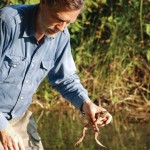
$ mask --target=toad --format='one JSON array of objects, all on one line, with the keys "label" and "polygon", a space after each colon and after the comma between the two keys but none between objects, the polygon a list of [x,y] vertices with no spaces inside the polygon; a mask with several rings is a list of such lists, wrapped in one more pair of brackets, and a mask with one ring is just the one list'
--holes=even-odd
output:
[{"label": "toad", "polygon": [[75,143],[75,146],[79,145],[83,140],[84,139],[86,130],[91,129],[93,129],[95,131],[95,135],[94,136],[95,140],[97,143],[98,144],[101,146],[106,148],[103,144],[102,145],[98,139],[97,139],[100,132],[99,130],[101,130],[98,128],[102,127],[107,119],[106,117],[107,111],[103,111],[99,113],[98,113],[96,117],[97,119],[94,124],[92,121],[93,120],[89,120],[88,124],[85,125],[82,131],[82,134],[78,141]]}]

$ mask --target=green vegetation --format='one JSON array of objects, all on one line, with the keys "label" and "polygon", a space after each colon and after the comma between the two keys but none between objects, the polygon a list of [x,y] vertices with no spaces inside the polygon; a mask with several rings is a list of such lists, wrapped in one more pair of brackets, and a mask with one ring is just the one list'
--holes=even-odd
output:
[{"label": "green vegetation", "polygon": [[[71,34],[72,51],[78,70],[79,75],[84,86],[88,89],[91,99],[100,99],[104,101],[106,99],[112,103],[114,108],[117,106],[130,106],[138,111],[142,108],[148,112],[150,112],[150,0],[86,0],[86,6],[82,13],[74,24],[70,25],[69,29]],[[49,86],[47,78],[41,85],[36,94],[34,95],[35,99],[43,100],[43,101],[46,106],[50,106],[56,103],[55,99],[62,99],[56,91]],[[36,0],[11,0],[13,4],[22,3],[36,3]],[[0,6],[10,3],[10,2],[2,1]],[[121,107],[122,109],[127,107]]]}]

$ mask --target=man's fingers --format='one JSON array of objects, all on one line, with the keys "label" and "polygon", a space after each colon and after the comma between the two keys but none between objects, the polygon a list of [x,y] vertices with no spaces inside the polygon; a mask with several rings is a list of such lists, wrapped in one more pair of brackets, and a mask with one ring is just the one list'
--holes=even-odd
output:
[{"label": "man's fingers", "polygon": [[18,137],[19,141],[18,144],[19,150],[25,150],[25,149],[22,138],[20,137]]},{"label": "man's fingers", "polygon": [[10,141],[7,146],[8,148],[8,150],[13,150],[14,149],[12,141]]},{"label": "man's fingers", "polygon": [[103,124],[102,126],[104,126],[108,124],[112,121],[112,117],[110,113],[108,112],[107,111],[107,110],[101,107],[99,107],[98,111],[101,115],[105,116],[105,120],[106,119]]},{"label": "man's fingers", "polygon": [[14,150],[15,149],[16,150],[13,146],[12,140],[10,138],[10,141],[5,141],[3,144],[4,150]]},{"label": "man's fingers", "polygon": [[4,148],[4,150],[8,150],[7,146],[3,146]]},{"label": "man's fingers", "polygon": [[105,123],[106,125],[109,124],[112,120],[112,116],[108,113],[107,119]]},{"label": "man's fingers", "polygon": [[19,150],[25,150],[24,146],[22,144],[18,143]]},{"label": "man's fingers", "polygon": [[18,139],[17,141],[17,137],[16,134],[12,140],[12,145],[15,150],[19,150],[18,146],[17,145]]},{"label": "man's fingers", "polygon": [[1,131],[0,132],[0,136],[1,134],[0,140],[4,148],[4,150],[25,150],[25,149],[22,139],[9,124],[6,128]]},{"label": "man's fingers", "polygon": [[82,106],[82,110],[85,112],[85,116],[86,115],[91,119],[93,123],[97,123],[96,122],[99,117],[99,114],[101,118],[105,118],[107,120],[103,121],[102,125],[103,124],[105,125],[110,123],[112,119],[112,117],[107,111],[107,110],[100,106],[95,105],[94,103],[88,100],[84,101],[84,102]]},{"label": "man's fingers", "polygon": [[96,121],[95,114],[91,114],[90,119],[91,117],[93,123],[94,122]]}]

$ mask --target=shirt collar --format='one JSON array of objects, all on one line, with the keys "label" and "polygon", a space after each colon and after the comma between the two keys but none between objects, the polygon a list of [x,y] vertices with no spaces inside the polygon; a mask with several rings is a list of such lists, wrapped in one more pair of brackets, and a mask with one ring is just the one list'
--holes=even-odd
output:
[{"label": "shirt collar", "polygon": [[37,12],[39,5],[38,3],[37,5],[33,5],[30,7],[29,8],[29,9],[23,22],[24,24],[24,30],[22,36],[23,37],[30,37],[35,35],[35,24]]}]

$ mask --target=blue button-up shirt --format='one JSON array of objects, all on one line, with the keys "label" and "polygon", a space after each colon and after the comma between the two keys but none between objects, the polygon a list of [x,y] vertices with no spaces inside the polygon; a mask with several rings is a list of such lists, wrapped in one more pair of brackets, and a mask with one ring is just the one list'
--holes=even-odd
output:
[{"label": "blue button-up shirt", "polygon": [[39,5],[17,5],[15,6],[8,6],[0,9],[0,130],[6,127],[10,119],[19,117],[29,106],[32,101],[32,95],[36,90],[43,79],[48,75],[49,79],[51,85],[55,88],[62,94],[64,98],[68,99],[73,105],[79,109],[84,101],[89,99],[87,92],[83,87],[76,73],[76,69],[74,61],[72,57],[70,45],[70,39],[68,30],[66,29],[62,32],[58,33],[55,37],[44,37],[40,44],[35,37],[35,23],[36,13]]}]

